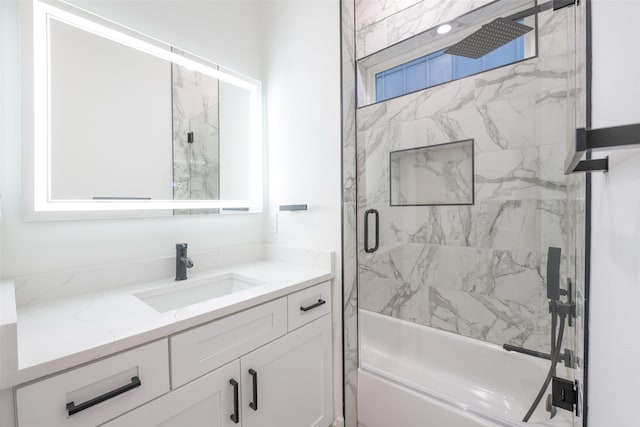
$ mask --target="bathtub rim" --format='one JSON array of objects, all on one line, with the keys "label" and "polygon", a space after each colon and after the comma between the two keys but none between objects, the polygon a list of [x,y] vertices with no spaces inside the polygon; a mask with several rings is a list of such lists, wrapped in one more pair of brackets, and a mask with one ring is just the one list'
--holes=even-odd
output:
[{"label": "bathtub rim", "polygon": [[[558,424],[559,419],[550,419],[544,422],[539,422],[533,423],[518,421],[512,421],[477,411],[462,403],[456,402],[433,391],[414,385],[372,369],[361,366],[358,369],[358,376],[362,373],[387,381],[395,385],[409,390],[428,398],[432,399],[468,414],[494,424],[498,427],[522,427],[526,426],[537,427],[564,427],[556,424]],[[561,419],[564,413],[559,413]]]},{"label": "bathtub rim", "polygon": [[520,424],[514,424],[506,420],[496,418],[492,416],[478,412],[464,404],[459,402],[455,402],[439,394],[393,377],[366,367],[360,366],[358,369],[358,373],[365,373],[382,379],[417,393],[427,398],[431,398],[445,404],[469,414],[493,423],[500,427],[520,427]]}]

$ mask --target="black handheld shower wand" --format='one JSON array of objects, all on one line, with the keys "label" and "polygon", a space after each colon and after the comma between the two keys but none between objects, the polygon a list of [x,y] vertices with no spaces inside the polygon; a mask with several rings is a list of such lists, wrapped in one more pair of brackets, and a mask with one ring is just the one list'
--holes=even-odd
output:
[{"label": "black handheld shower wand", "polygon": [[547,266],[547,298],[553,301],[558,301],[560,297],[560,274],[561,252],[561,248],[552,247],[548,247]]},{"label": "black handheld shower wand", "polygon": [[[556,334],[558,323],[558,319],[557,304],[560,299],[560,275],[561,249],[554,247],[548,247],[547,264],[547,297],[549,300],[549,310],[551,314],[551,333],[550,354],[554,355],[556,344]],[[553,365],[553,373],[555,376],[555,365]]]}]

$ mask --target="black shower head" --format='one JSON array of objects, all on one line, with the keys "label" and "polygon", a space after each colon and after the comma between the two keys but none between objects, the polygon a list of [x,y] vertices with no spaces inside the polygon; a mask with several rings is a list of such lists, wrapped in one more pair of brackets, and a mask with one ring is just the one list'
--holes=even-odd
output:
[{"label": "black shower head", "polygon": [[445,52],[447,54],[477,59],[531,31],[533,28],[505,18],[498,18],[484,25],[478,30],[459,42],[449,47]]}]

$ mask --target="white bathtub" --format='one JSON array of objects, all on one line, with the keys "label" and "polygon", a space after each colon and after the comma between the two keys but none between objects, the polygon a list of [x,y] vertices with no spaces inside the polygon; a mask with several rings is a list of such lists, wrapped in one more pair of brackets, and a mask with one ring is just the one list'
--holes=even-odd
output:
[{"label": "white bathtub", "polygon": [[[359,310],[360,343],[360,367],[358,375],[358,417],[361,427],[487,427],[540,426],[571,427],[573,418],[571,413],[558,408],[556,416],[550,420],[543,399],[528,424],[521,422],[546,377],[550,362],[532,357],[506,351],[495,345],[363,310]],[[559,363],[558,374],[562,373],[563,367]]]}]

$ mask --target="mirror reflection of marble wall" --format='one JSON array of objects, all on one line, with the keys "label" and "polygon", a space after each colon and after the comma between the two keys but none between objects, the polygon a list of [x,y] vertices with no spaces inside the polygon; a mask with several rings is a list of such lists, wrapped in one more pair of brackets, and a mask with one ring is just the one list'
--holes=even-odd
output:
[{"label": "mirror reflection of marble wall", "polygon": [[[172,68],[173,144],[173,200],[216,200],[220,199],[219,154],[220,149],[219,138],[219,80],[188,69],[173,63]],[[190,210],[174,210],[174,214],[217,213],[218,209]]]}]

